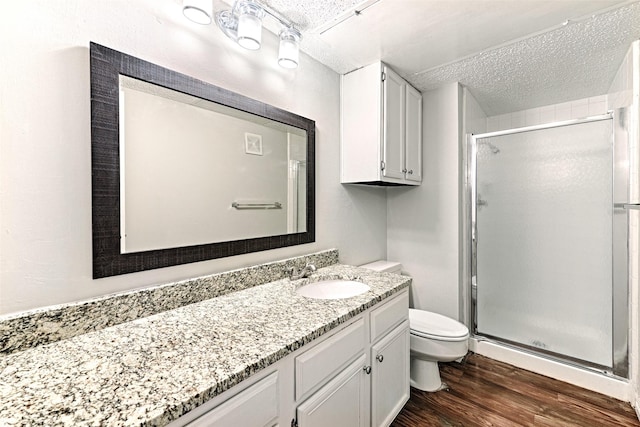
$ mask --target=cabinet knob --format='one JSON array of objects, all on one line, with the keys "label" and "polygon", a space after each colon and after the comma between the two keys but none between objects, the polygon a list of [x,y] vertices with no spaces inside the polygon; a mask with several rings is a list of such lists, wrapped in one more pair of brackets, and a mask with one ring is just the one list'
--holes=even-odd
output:
[{"label": "cabinet knob", "polygon": [[379,362],[383,362],[384,358],[382,354],[380,354],[376,356],[376,358],[378,361]]},{"label": "cabinet knob", "polygon": [[402,170],[403,173],[407,173],[407,169],[406,168]]},{"label": "cabinet knob", "polygon": [[409,170],[408,173],[408,174],[412,175],[410,174],[413,174],[413,170]]},{"label": "cabinet knob", "polygon": [[362,369],[364,370],[366,374],[370,374],[371,372],[371,366],[366,366]]}]

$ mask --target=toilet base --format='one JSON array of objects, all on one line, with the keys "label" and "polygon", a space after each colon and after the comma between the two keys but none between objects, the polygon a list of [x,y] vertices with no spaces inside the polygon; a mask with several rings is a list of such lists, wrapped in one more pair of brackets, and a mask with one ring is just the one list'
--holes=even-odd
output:
[{"label": "toilet base", "polygon": [[417,357],[411,357],[410,364],[410,385],[413,387],[423,391],[431,392],[435,392],[443,389],[443,384],[440,376],[438,363],[434,361],[428,361],[416,358]]}]

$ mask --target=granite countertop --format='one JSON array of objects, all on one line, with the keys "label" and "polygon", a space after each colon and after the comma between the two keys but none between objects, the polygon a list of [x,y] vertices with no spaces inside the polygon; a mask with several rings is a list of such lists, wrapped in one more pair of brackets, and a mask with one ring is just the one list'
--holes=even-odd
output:
[{"label": "granite countertop", "polygon": [[[0,425],[116,425],[121,426],[164,425],[250,376],[409,285],[410,278],[337,264],[319,270],[308,279],[293,281],[282,279],[75,337],[10,354],[0,355]],[[297,287],[321,277],[355,279],[370,284],[371,290],[358,296],[340,300],[318,300],[306,298],[294,293]]]}]

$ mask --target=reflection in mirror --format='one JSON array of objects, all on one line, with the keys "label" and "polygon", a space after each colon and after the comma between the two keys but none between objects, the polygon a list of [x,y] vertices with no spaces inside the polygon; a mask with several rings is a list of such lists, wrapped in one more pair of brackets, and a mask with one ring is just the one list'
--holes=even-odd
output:
[{"label": "reflection in mirror", "polygon": [[93,277],[97,278],[307,243],[315,241],[315,123],[311,120],[103,46],[90,43],[91,101]]},{"label": "reflection in mirror", "polygon": [[121,229],[122,253],[143,251],[294,233],[306,231],[306,131],[298,128],[125,76],[120,75]]}]

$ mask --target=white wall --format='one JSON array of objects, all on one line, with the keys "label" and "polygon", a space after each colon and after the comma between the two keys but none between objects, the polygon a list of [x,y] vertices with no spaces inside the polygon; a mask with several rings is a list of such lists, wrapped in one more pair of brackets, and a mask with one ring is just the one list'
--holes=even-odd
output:
[{"label": "white wall", "polygon": [[464,125],[464,135],[473,134],[478,134],[487,132],[487,117],[480,105],[467,88],[463,88],[464,94],[464,115],[463,119]]},{"label": "white wall", "polygon": [[[344,263],[357,264],[386,257],[386,198],[383,190],[342,186],[339,182],[339,75],[305,55],[301,55],[301,66],[295,71],[284,70],[277,65],[277,37],[265,31],[262,50],[255,52],[247,51],[229,41],[215,26],[199,26],[188,21],[181,15],[180,2],[172,0],[111,1],[107,0],[27,0],[3,4],[0,22],[0,313],[9,313],[197,276],[337,247]],[[96,280],[92,280],[89,57],[88,47],[90,40],[293,112],[316,121],[316,243]]]},{"label": "white wall", "polygon": [[413,277],[411,295],[413,307],[436,312],[454,318],[459,318],[459,248],[461,243],[459,225],[459,196],[460,174],[459,156],[461,129],[459,120],[462,106],[462,88],[456,83],[451,83],[439,89],[423,93],[423,184],[414,188],[388,188],[387,193],[387,259],[401,262],[406,273]]}]

